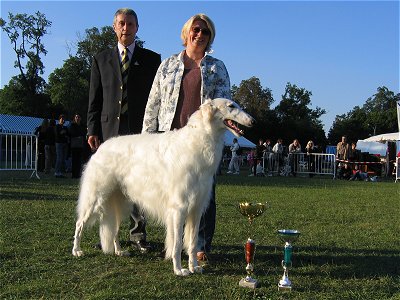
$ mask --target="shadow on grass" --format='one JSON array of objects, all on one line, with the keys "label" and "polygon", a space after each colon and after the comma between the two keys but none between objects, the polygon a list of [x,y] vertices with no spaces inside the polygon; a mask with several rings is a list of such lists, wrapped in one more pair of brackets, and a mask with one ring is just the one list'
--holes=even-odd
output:
[{"label": "shadow on grass", "polygon": [[[302,247],[294,250],[293,259],[293,271],[300,270],[301,276],[323,277],[327,276],[338,279],[369,278],[386,276],[391,277],[396,277],[400,275],[400,257],[398,251],[393,251],[377,249],[350,249],[344,248]],[[235,276],[245,275],[245,270],[246,264],[244,254],[244,247],[236,245],[215,245],[211,255],[210,268],[207,268],[206,273],[210,275],[216,273],[220,275]],[[263,271],[268,270],[280,274],[282,271],[281,263],[283,256],[283,247],[277,246],[261,246],[256,246],[255,263],[255,269],[260,275]],[[163,242],[151,242],[152,248],[152,252],[143,254],[132,248],[130,241],[120,241],[122,249],[129,249],[131,253],[131,257],[136,257],[140,256],[143,261],[150,260],[164,260],[165,255]],[[187,261],[187,255],[183,253],[182,257],[183,261]]]},{"label": "shadow on grass", "polygon": [[[398,251],[387,251],[379,249],[361,249],[329,248],[302,247],[299,252],[295,250],[292,260],[294,265],[293,268],[302,268],[301,275],[319,276],[324,277],[328,272],[330,277],[340,279],[363,278],[369,278],[379,276],[383,276],[396,277],[400,275],[400,257]],[[239,275],[244,273],[245,265],[244,251],[243,247],[237,246],[215,246],[212,258],[214,265],[218,266],[219,272],[228,275]],[[279,273],[282,270],[281,263],[283,256],[283,250],[275,246],[257,246],[255,255],[256,267],[259,270],[267,268],[276,267]],[[243,265],[241,269],[237,267],[237,264]]]},{"label": "shadow on grass", "polygon": [[20,200],[27,201],[25,200],[34,201],[66,201],[77,200],[77,198],[71,198],[71,196],[68,196],[60,194],[54,194],[52,193],[48,194],[44,194],[40,192],[20,192],[16,195],[17,194],[13,191],[2,191],[0,196],[0,200],[7,200],[22,201]]}]

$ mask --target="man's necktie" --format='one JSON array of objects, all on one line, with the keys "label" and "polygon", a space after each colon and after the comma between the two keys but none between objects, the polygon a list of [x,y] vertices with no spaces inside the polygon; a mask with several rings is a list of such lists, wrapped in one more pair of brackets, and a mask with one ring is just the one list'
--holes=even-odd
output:
[{"label": "man's necktie", "polygon": [[121,67],[122,81],[123,82],[122,89],[121,113],[122,114],[123,114],[128,111],[127,91],[127,83],[129,68],[129,61],[128,50],[129,49],[125,48],[122,53]]}]

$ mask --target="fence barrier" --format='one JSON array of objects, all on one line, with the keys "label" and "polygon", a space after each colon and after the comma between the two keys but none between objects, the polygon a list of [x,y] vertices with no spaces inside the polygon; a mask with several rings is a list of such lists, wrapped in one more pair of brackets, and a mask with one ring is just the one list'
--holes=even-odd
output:
[{"label": "fence barrier", "polygon": [[40,178],[37,171],[38,145],[38,140],[36,135],[30,134],[26,134],[4,133],[0,132],[0,171],[32,171],[31,178],[35,175],[39,180]]},{"label": "fence barrier", "polygon": [[291,153],[286,155],[275,153],[265,153],[262,160],[262,166],[264,174],[287,176],[291,173],[298,174],[329,175],[336,177],[336,159],[334,154],[317,153],[313,153],[309,155],[305,153]]}]

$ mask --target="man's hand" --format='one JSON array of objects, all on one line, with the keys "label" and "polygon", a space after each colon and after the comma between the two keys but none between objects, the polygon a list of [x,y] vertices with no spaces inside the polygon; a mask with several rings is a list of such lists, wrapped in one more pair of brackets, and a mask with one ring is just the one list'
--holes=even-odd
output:
[{"label": "man's hand", "polygon": [[89,136],[88,141],[88,143],[92,151],[93,152],[97,150],[100,145],[100,142],[98,136],[94,135],[93,136]]}]

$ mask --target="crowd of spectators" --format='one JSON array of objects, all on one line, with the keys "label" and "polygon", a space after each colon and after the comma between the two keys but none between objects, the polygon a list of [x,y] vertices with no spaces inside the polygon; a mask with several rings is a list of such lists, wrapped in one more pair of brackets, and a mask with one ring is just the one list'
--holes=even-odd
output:
[{"label": "crowd of spectators", "polygon": [[37,170],[46,174],[50,174],[54,171],[55,178],[65,178],[67,173],[71,173],[71,178],[80,178],[83,164],[88,158],[90,153],[87,143],[86,129],[81,122],[81,116],[77,113],[70,122],[66,122],[65,117],[62,113],[57,120],[45,118],[40,125],[36,128],[34,133],[38,138],[38,149]]}]

